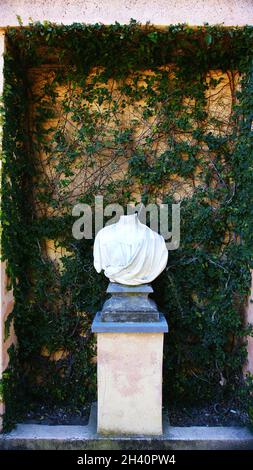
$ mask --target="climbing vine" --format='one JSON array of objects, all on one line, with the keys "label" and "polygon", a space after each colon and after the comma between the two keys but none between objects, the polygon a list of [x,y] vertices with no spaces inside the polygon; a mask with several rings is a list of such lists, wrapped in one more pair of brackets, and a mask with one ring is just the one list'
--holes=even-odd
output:
[{"label": "climbing vine", "polygon": [[184,402],[234,395],[242,381],[242,367],[246,359],[246,334],[251,334],[251,328],[245,324],[243,312],[249,292],[252,257],[253,195],[252,134],[251,129],[253,102],[252,59],[253,29],[212,26],[192,28],[184,24],[161,29],[148,24],[143,26],[133,21],[128,25],[61,25],[34,23],[26,27],[8,28],[5,59],[3,162],[2,191],[3,255],[8,261],[8,274],[15,294],[15,307],[6,327],[14,320],[19,349],[10,351],[10,364],[3,378],[3,392],[6,403],[6,425],[14,421],[25,408],[35,402],[64,403],[77,408],[95,398],[95,343],[90,331],[92,319],[105,297],[106,280],[95,272],[92,261],[92,240],[74,240],[71,229],[74,219],[71,214],[73,205],[78,202],[94,204],[94,195],[103,195],[105,203],[118,202],[124,206],[129,202],[181,202],[181,241],[179,249],[169,252],[168,267],[154,283],[156,301],[169,320],[170,332],[166,337],[164,365],[164,398]]}]

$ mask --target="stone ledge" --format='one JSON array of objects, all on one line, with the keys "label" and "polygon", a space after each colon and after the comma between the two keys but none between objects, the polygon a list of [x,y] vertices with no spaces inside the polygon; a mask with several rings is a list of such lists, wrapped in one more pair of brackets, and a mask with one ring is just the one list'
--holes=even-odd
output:
[{"label": "stone ledge", "polygon": [[152,286],[149,284],[145,284],[130,286],[112,282],[109,283],[109,284],[106,292],[112,294],[124,295],[129,294],[145,294],[147,295],[154,292]]},{"label": "stone ledge", "polygon": [[16,428],[9,433],[0,435],[0,450],[17,450],[21,449],[34,450],[128,450],[253,450],[253,433],[248,427],[204,427],[200,426],[186,427],[179,427],[169,426],[168,421],[164,424],[164,432],[162,436],[132,436],[126,435],[102,436],[97,434],[96,429],[96,407],[93,406],[91,412],[89,423],[85,426],[78,426],[58,425],[54,426],[27,424],[18,424]]},{"label": "stone ledge", "polygon": [[103,437],[99,436],[95,433],[90,432],[88,426],[54,426],[19,424],[15,430],[8,434],[0,436],[0,450],[17,450],[21,449],[34,450],[112,450],[225,450],[253,450],[253,435],[247,428],[227,427],[170,427],[170,430],[160,437],[129,437],[123,436]]},{"label": "stone ledge", "polygon": [[159,313],[159,321],[155,322],[132,322],[128,321],[124,322],[117,322],[107,321],[105,322],[101,321],[101,312],[98,312],[95,317],[92,324],[92,332],[95,333],[156,333],[168,333],[168,324],[163,314]]}]

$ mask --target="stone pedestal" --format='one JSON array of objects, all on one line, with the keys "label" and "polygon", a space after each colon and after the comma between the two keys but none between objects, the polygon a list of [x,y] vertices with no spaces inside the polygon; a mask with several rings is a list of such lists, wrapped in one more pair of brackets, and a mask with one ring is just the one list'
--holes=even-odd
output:
[{"label": "stone pedestal", "polygon": [[148,284],[136,286],[127,286],[114,283],[110,283],[106,292],[112,295],[104,304],[101,313],[101,321],[110,322],[110,321],[117,322],[155,322],[159,321],[159,312],[155,303],[155,302],[148,297],[153,291],[152,287]]},{"label": "stone pedestal", "polygon": [[[162,435],[162,376],[163,336],[168,330],[168,325],[163,315],[158,311],[155,303],[148,298],[148,293],[153,292],[151,286],[145,285],[133,287],[110,284],[107,291],[113,295],[104,305],[102,311],[97,313],[92,325],[92,331],[97,334],[97,369],[98,403],[98,432],[102,434]],[[124,317],[124,308],[126,313]]]}]

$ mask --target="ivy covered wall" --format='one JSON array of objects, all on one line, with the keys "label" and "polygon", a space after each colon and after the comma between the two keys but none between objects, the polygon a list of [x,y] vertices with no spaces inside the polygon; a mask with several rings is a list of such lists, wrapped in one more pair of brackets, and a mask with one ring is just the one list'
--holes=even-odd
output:
[{"label": "ivy covered wall", "polygon": [[228,396],[237,392],[242,382],[242,369],[246,356],[245,335],[252,331],[244,320],[244,305],[249,292],[252,257],[252,104],[252,28],[190,27],[181,25],[160,29],[150,25],[142,26],[133,21],[128,25],[83,25],[57,26],[47,23],[8,29],[5,62],[3,166],[3,248],[16,299],[13,317],[19,348],[11,352],[10,364],[3,378],[7,424],[33,402],[62,403],[77,407],[94,399],[96,390],[95,363],[95,343],[90,331],[91,320],[105,298],[106,280],[95,272],[92,263],[92,240],[74,240],[71,229],[74,220],[70,213],[75,202],[94,204],[94,195],[103,194],[105,203],[118,202],[124,206],[129,202],[181,202],[181,243],[179,249],[169,252],[168,267],[154,283],[156,301],[167,316],[171,333],[166,337],[164,364],[164,398],[185,403]]}]

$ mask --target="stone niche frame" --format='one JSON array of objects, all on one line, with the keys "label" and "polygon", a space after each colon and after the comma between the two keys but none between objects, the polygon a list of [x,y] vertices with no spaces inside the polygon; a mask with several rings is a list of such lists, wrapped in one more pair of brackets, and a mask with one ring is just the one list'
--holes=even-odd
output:
[{"label": "stone niche frame", "polygon": [[[156,25],[163,26],[171,24],[186,23],[197,26],[206,23],[213,24],[222,24],[226,26],[236,26],[253,25],[253,5],[252,0],[239,0],[232,2],[225,0],[196,0],[149,0],[148,8],[145,0],[127,0],[123,3],[119,0],[95,0],[91,2],[87,0],[69,0],[63,4],[62,0],[35,0],[28,4],[26,0],[6,0],[0,4],[0,95],[2,94],[4,61],[3,57],[5,41],[5,27],[10,26],[19,26],[18,16],[20,17],[24,25],[28,25],[31,21],[50,21],[55,23],[67,25],[76,22],[80,22],[93,24],[98,22],[109,24],[117,22],[128,23],[133,18],[142,23],[150,22]],[[5,340],[4,329],[5,320],[12,310],[14,304],[13,291],[7,289],[6,263],[1,263],[1,306],[0,329],[0,380],[8,364],[8,349],[16,340],[13,328],[11,328],[9,337]],[[253,338],[249,337],[248,342],[248,360],[244,370],[253,373]],[[253,302],[249,300],[245,316],[247,322],[253,323]],[[4,406],[3,399],[0,394],[0,432],[2,428],[2,416],[4,412]],[[252,284],[251,298],[253,298],[253,282]],[[1,127],[0,129],[0,151],[1,147]]]}]

